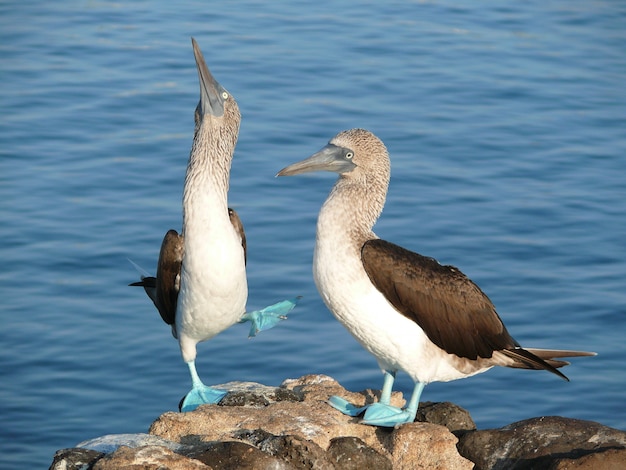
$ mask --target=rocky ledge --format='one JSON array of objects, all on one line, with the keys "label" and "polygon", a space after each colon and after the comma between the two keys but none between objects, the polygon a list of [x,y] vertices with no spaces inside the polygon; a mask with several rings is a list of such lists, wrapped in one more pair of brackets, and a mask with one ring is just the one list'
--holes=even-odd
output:
[{"label": "rocky ledge", "polygon": [[[358,419],[345,416],[325,404],[330,395],[340,395],[356,403],[364,404],[377,400],[379,391],[348,392],[332,378],[320,375],[311,375],[284,382],[280,387],[270,387],[254,383],[230,383],[222,385],[231,391],[219,405],[204,405],[189,413],[166,412],[151,425],[148,434],[110,435],[83,442],[75,448],[56,451],[50,470],[172,469],[256,470],[319,469],[507,469],[594,470],[626,468],[626,432],[591,422],[558,417],[541,417],[514,423],[499,429],[477,430],[469,413],[451,403],[421,403],[416,422],[393,429],[380,428],[359,424]],[[392,404],[402,406],[404,401],[397,391],[392,398]]]}]

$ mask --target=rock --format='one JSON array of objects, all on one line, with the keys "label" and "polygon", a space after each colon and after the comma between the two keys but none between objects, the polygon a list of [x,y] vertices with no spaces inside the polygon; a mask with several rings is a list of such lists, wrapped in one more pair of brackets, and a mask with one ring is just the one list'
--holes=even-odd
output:
[{"label": "rock", "polygon": [[235,441],[227,441],[225,442],[216,442],[209,444],[208,448],[199,454],[195,455],[194,458],[210,466],[215,470],[291,470],[295,468],[278,458],[269,455],[254,446],[243,442]]},{"label": "rock", "polygon": [[461,435],[468,431],[476,429],[476,426],[468,411],[450,402],[434,403],[430,402],[420,403],[416,417],[416,421],[442,425],[448,428],[448,430],[457,436]]},{"label": "rock", "polygon": [[339,437],[331,440],[328,450],[329,457],[338,469],[347,470],[359,470],[369,468],[374,468],[378,470],[392,470],[392,464],[390,460],[367,445],[361,439],[354,437]]},{"label": "rock", "polygon": [[283,401],[299,402],[303,400],[303,395],[299,393],[284,387],[272,387],[250,382],[230,382],[219,386],[229,390],[229,393],[223,398],[219,404],[221,406],[267,406],[272,403]]},{"label": "rock", "polygon": [[92,450],[107,454],[112,452],[121,446],[133,448],[147,446],[161,446],[166,447],[175,452],[181,451],[184,446],[180,444],[149,434],[141,433],[135,434],[111,434],[88,440],[79,443],[76,447]]},{"label": "rock", "polygon": [[430,470],[469,469],[474,468],[474,464],[460,455],[456,450],[457,439],[446,427],[427,423],[419,423],[415,422],[402,425],[393,431],[387,440],[387,445],[390,450],[391,458],[394,469],[426,469]]},{"label": "rock", "polygon": [[96,461],[105,455],[104,453],[88,449],[72,448],[70,449],[61,449],[56,452],[49,470],[82,470],[87,468],[91,468]]},{"label": "rock", "polygon": [[576,459],[565,458],[556,460],[549,468],[551,470],[617,470],[626,468],[626,449],[615,449],[610,448],[595,452]]},{"label": "rock", "polygon": [[[281,385],[281,387],[292,391],[302,397],[302,401],[321,401],[326,402],[331,395],[339,395],[358,406],[377,401],[380,396],[380,391],[368,389],[359,393],[351,392],[342,387],[336,380],[331,377],[319,374],[320,375],[306,375],[297,379],[287,379]],[[405,402],[400,392],[394,391],[391,397],[391,405],[400,407],[404,406]]]},{"label": "rock", "polygon": [[[358,418],[347,417],[326,404],[330,395],[339,395],[358,405],[377,401],[380,391],[349,392],[333,379],[322,375],[310,375],[286,381],[279,388],[244,382],[222,384],[231,391],[220,405],[204,405],[190,413],[164,413],[151,426],[148,434],[110,435],[81,443],[79,448],[57,451],[51,470],[161,469],[179,469],[248,470],[339,469],[375,468],[380,469],[472,469],[513,469],[580,470],[626,468],[626,433],[591,422],[554,417],[530,419],[498,429],[478,431],[468,412],[451,403],[421,403],[416,421],[392,429],[361,425]],[[401,393],[392,394],[392,405],[399,406],[405,404]]]},{"label": "rock", "polygon": [[186,457],[175,452],[166,447],[156,446],[147,446],[132,448],[121,446],[116,451],[101,458],[92,466],[93,470],[118,470],[122,469],[135,470],[212,470],[211,466],[206,465],[198,460]]},{"label": "rock", "polygon": [[327,456],[325,450],[312,441],[293,436],[288,435],[286,436],[272,436],[259,443],[259,448],[270,455],[278,457],[282,461],[296,468],[326,470],[334,470],[335,466],[331,462]]},{"label": "rock", "polygon": [[[512,470],[584,468],[600,469],[605,468],[626,468],[626,432],[610,428],[594,422],[558,417],[540,417],[517,422],[499,429],[468,432],[461,437],[458,448],[462,455],[475,463],[477,470],[496,470],[503,469]],[[611,467],[616,462],[620,462],[618,467]],[[608,450],[616,451],[608,454]]]},{"label": "rock", "polygon": [[[326,454],[333,439],[349,437],[358,439],[370,455],[380,455],[393,464],[393,468],[415,468],[414,456],[419,456],[421,468],[444,468],[438,462],[454,462],[454,469],[472,468],[472,464],[460,456],[456,448],[457,439],[445,427],[426,423],[415,423],[390,430],[359,424],[359,419],[344,415],[328,406],[327,401],[331,395],[340,395],[357,404],[376,401],[378,392],[367,390],[360,393],[348,392],[332,378],[320,375],[285,381],[282,387],[294,393],[304,401],[271,401],[266,394],[264,400],[257,400],[249,396],[246,401],[262,404],[256,407],[203,405],[191,413],[164,413],[151,426],[150,433],[170,441],[188,445],[237,439],[244,440],[270,455],[298,468],[335,468],[335,463]],[[403,403],[401,393],[394,393],[391,402],[400,407]],[[416,440],[416,446],[402,439]],[[246,393],[253,393],[249,387]]]}]

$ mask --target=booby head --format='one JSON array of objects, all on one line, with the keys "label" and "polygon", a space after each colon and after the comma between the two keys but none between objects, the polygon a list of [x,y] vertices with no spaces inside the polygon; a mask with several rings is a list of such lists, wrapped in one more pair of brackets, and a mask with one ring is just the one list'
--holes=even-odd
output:
[{"label": "booby head", "polygon": [[197,42],[192,38],[193,50],[198,73],[200,88],[200,99],[196,108],[194,118],[195,122],[194,139],[194,145],[192,149],[192,157],[195,149],[202,150],[198,156],[202,155],[207,148],[223,149],[218,153],[227,159],[228,172],[238,137],[241,118],[241,114],[236,100],[214,77],[209,70]]},{"label": "booby head", "polygon": [[327,145],[311,156],[301,161],[288,166],[279,171],[277,176],[289,176],[318,171],[327,171],[339,174],[341,178],[352,179],[368,178],[369,175],[375,175],[378,182],[388,185],[390,172],[390,162],[388,152],[383,142],[370,131],[363,129],[352,129],[341,132],[331,139]]},{"label": "booby head", "polygon": [[[325,205],[334,199],[337,204],[334,210],[325,211],[336,222],[340,218],[350,229],[351,233],[361,241],[375,237],[372,232],[372,228],[383,210],[390,178],[390,161],[387,149],[382,141],[370,131],[356,128],[343,131],[334,136],[325,147],[306,159],[288,166],[278,172],[276,176],[289,176],[318,171],[328,171],[337,173],[339,177]],[[333,196],[343,194],[346,204]],[[340,235],[341,230],[337,229],[336,235]]]}]

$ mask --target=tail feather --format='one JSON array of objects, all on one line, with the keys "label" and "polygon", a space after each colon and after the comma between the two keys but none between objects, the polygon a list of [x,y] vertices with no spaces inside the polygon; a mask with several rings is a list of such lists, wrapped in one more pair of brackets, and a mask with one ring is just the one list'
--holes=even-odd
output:
[{"label": "tail feather", "polygon": [[541,370],[546,370],[557,375],[565,380],[570,381],[567,377],[556,369],[556,367],[547,362],[543,359],[528,351],[518,346],[517,348],[507,349],[500,351],[505,355],[514,360],[513,363],[507,365],[508,367]]},{"label": "tail feather", "polygon": [[507,367],[539,370],[543,369],[553,373],[568,381],[570,380],[556,369],[570,364],[568,361],[556,360],[554,358],[592,356],[595,356],[597,353],[581,351],[559,350],[535,349],[512,348],[500,351],[513,360],[513,363],[507,365]]},{"label": "tail feather", "polygon": [[550,350],[546,349],[526,348],[526,350],[539,357],[546,360],[551,359],[557,358],[576,357],[591,356],[595,356],[598,354],[594,352],[579,351],[569,350]]}]

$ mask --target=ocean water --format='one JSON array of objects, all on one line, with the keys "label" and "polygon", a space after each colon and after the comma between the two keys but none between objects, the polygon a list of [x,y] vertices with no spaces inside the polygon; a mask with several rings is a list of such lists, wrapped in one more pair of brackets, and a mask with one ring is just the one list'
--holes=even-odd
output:
[{"label": "ocean water", "polygon": [[[386,142],[392,157],[392,179],[386,207],[375,230],[379,236],[462,269],[490,296],[513,336],[525,346],[592,350],[599,356],[576,360],[566,371],[570,384],[547,373],[498,368],[471,379],[426,386],[423,401],[452,401],[469,410],[481,429],[542,415],[564,415],[626,429],[625,387],[626,279],[626,5],[613,1],[495,2],[425,1],[263,2],[250,0],[227,2],[4,1],[0,5],[0,256],[0,322],[0,468],[48,468],[55,450],[104,434],[144,432],[159,414],[173,409],[191,384],[176,342],[142,290],[126,286],[138,277],[128,258],[154,272],[162,235],[170,228],[180,229],[182,184],[193,132],[193,113],[199,94],[190,37],[195,36],[214,75],[237,98],[244,118],[231,175],[230,203],[241,214],[248,236],[249,309],[297,295],[305,296],[288,321],[250,341],[245,325],[237,325],[198,348],[198,372],[208,384],[240,380],[277,385],[285,379],[313,373],[331,374],[349,389],[380,388],[382,379],[375,362],[326,311],[311,278],[311,261],[317,213],[335,179],[332,174],[276,179],[277,170],[316,151],[339,131],[354,127],[369,128]],[[396,387],[408,394],[413,384],[400,374]]]}]

